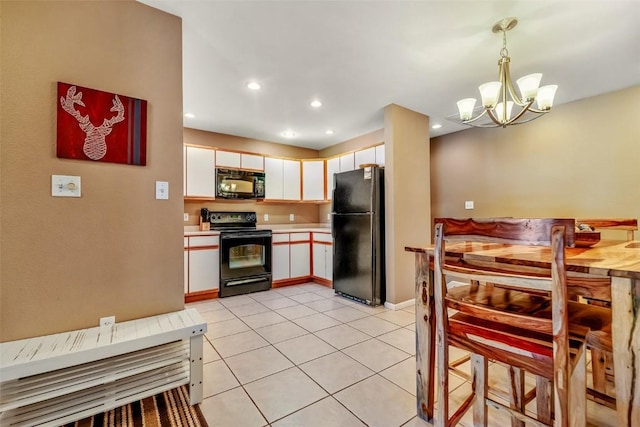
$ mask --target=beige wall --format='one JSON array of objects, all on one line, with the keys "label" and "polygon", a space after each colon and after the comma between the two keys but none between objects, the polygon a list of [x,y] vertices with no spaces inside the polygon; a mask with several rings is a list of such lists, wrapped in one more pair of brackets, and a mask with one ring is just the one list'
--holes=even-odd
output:
[{"label": "beige wall", "polygon": [[429,181],[430,161],[429,138],[429,117],[397,105],[391,104],[384,109],[385,170],[386,280],[387,301],[396,304],[415,298],[414,271],[414,255],[404,251],[404,246],[424,246],[430,239],[429,223],[430,213],[430,190]]},{"label": "beige wall", "polygon": [[360,149],[384,143],[384,129],[381,129],[374,131],[320,150],[320,157],[331,157],[345,153],[360,150]]},{"label": "beige wall", "polygon": [[[563,216],[568,217],[640,217],[640,85],[631,88],[555,107],[551,113],[530,123],[504,129],[472,129],[436,138],[431,142],[431,163],[432,217],[504,216],[527,217]],[[475,210],[464,210],[464,200],[474,200]]]},{"label": "beige wall", "polygon": [[[178,18],[133,1],[107,2],[67,2],[1,1],[1,127],[0,288],[0,342],[97,325],[100,317],[114,314],[119,321],[181,309],[183,305],[182,194],[182,115],[181,22]],[[145,167],[56,158],[56,84],[58,80],[148,100],[147,163]],[[51,174],[80,175],[82,180],[82,197],[76,199],[51,197]],[[154,200],[155,180],[169,181],[170,200]]]}]

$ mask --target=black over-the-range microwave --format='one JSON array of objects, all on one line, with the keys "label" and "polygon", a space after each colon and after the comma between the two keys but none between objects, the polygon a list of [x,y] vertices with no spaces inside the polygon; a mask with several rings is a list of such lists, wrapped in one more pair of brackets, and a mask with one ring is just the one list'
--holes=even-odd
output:
[{"label": "black over-the-range microwave", "polygon": [[264,199],[265,195],[265,176],[264,172],[239,170],[235,169],[219,168],[216,171],[216,198],[237,199]]}]

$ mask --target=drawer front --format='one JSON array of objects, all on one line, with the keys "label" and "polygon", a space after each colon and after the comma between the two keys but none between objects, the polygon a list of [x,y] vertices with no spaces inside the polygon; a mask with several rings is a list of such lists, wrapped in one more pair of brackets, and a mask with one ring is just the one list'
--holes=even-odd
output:
[{"label": "drawer front", "polygon": [[291,233],[290,236],[290,241],[293,242],[299,242],[310,241],[310,233]]},{"label": "drawer front", "polygon": [[272,243],[281,243],[285,242],[289,243],[290,237],[289,233],[273,233],[272,236]]},{"label": "drawer front", "polygon": [[219,236],[194,236],[189,238],[190,242],[189,247],[191,248],[195,247],[212,246],[219,246]]},{"label": "drawer front", "polygon": [[332,240],[332,235],[329,233],[313,233],[313,241],[316,242],[321,242],[332,243],[333,239]]}]

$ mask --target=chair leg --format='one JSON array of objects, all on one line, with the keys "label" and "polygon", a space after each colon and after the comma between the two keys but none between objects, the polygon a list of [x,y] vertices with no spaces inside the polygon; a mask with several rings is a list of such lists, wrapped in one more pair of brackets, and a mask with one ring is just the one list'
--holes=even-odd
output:
[{"label": "chair leg", "polygon": [[488,389],[488,383],[487,379],[488,367],[487,359],[481,355],[473,354],[472,353],[471,358],[472,376],[473,380],[472,385],[475,396],[475,401],[473,407],[473,414],[474,426],[488,426],[488,414],[486,401]]},{"label": "chair leg", "polygon": [[552,391],[553,389],[551,380],[537,375],[536,380],[536,397],[537,417],[540,422],[550,425],[552,421],[553,406]]},{"label": "chair leg", "polygon": [[[525,396],[524,387],[524,382],[525,372],[520,368],[509,366],[510,390],[510,407],[523,414],[525,410],[524,394]],[[512,427],[524,427],[525,423],[512,416],[511,423]]]},{"label": "chair leg", "polygon": [[586,426],[586,405],[587,401],[586,392],[586,348],[583,348],[580,355],[579,355],[572,373],[571,373],[569,389],[569,404],[570,426],[581,427]]}]

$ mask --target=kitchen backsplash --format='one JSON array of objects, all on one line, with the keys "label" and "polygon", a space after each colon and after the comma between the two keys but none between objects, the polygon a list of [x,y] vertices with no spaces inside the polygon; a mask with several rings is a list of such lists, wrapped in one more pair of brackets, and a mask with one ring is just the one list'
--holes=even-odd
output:
[{"label": "kitchen backsplash", "polygon": [[[183,225],[195,225],[199,223],[200,208],[206,208],[212,211],[256,211],[259,225],[278,224],[297,224],[328,223],[326,212],[321,217],[320,213],[325,211],[330,212],[330,204],[296,203],[267,203],[250,200],[246,201],[230,201],[214,202],[193,201],[185,200],[184,205],[184,212],[189,214],[189,221],[185,221]],[[268,214],[268,221],[264,221],[264,214]],[[290,222],[290,214],[294,214],[294,220]]]}]

